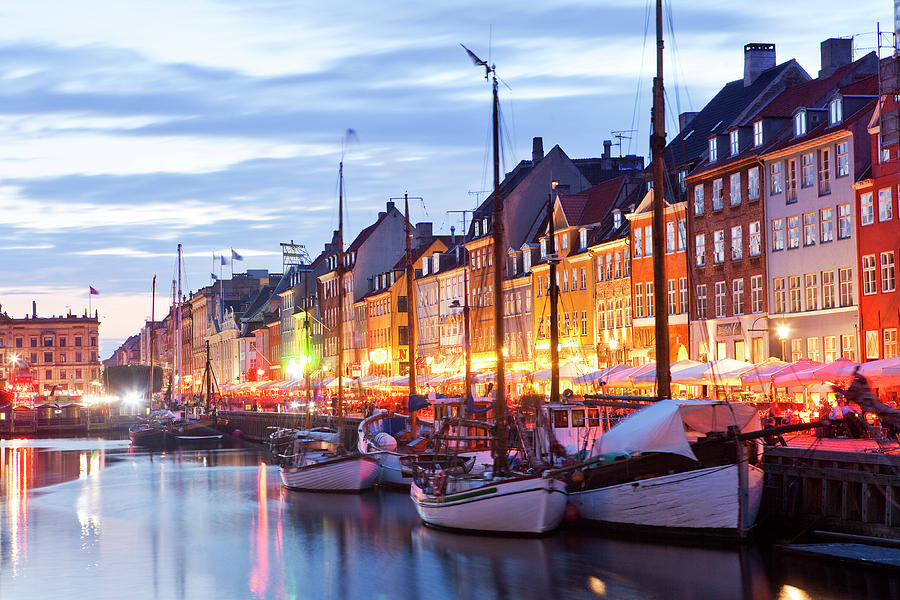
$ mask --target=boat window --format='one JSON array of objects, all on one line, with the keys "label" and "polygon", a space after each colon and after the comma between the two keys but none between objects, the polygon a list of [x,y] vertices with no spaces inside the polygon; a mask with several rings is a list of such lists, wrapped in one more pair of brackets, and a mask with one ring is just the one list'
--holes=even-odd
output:
[{"label": "boat window", "polygon": [[572,427],[585,427],[585,413],[584,409],[578,409],[576,410],[572,410]]},{"label": "boat window", "polygon": [[598,427],[600,424],[599,413],[599,409],[588,409],[588,427]]},{"label": "boat window", "polygon": [[568,428],[568,411],[553,411],[553,428]]}]

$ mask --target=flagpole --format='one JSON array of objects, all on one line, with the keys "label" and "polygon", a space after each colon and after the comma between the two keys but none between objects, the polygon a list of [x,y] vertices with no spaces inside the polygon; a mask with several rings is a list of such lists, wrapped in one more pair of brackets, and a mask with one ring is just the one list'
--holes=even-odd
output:
[{"label": "flagpole", "polygon": [[92,298],[91,299],[92,294],[90,292],[90,286],[89,289],[89,301],[88,316],[89,318],[92,312],[92,306],[91,302]]},{"label": "flagpole", "polygon": [[231,249],[231,259],[229,263],[231,268],[231,278],[233,279],[234,274],[234,270],[233,266],[234,262],[234,251],[232,247]]}]

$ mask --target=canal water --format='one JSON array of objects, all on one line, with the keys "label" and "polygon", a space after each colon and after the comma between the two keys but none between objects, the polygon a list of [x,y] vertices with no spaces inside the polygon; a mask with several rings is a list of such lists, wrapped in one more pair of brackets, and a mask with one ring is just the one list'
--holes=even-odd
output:
[{"label": "canal water", "polygon": [[0,599],[152,599],[157,600],[246,599],[417,599],[496,598],[511,599],[715,599],[897,598],[899,580],[877,571],[789,558],[751,545],[738,550],[649,544],[606,537],[571,525],[545,539],[524,539],[471,536],[433,530],[421,525],[405,492],[379,491],[358,495],[329,495],[292,492],[282,489],[277,468],[266,464],[264,453],[250,448],[148,453],[131,449],[127,440],[0,440]]}]

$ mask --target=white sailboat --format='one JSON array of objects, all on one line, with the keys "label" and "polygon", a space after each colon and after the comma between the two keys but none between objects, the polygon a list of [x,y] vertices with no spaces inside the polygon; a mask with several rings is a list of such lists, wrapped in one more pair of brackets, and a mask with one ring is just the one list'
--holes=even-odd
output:
[{"label": "white sailboat", "polygon": [[297,490],[327,492],[359,492],[374,486],[378,471],[378,464],[373,458],[345,448],[343,438],[343,340],[344,276],[343,238],[343,156],[339,168],[339,215],[337,265],[338,296],[337,313],[338,335],[337,364],[337,411],[338,419],[337,430],[338,438],[333,451],[311,451],[307,448],[299,448],[280,469],[281,478],[285,487]]},{"label": "white sailboat", "polygon": [[524,474],[512,472],[509,467],[507,455],[508,434],[506,406],[505,363],[503,356],[504,328],[502,309],[503,269],[502,199],[499,182],[499,118],[498,81],[494,67],[466,49],[474,64],[485,67],[486,77],[492,77],[493,105],[492,109],[494,197],[492,232],[493,238],[495,355],[497,363],[494,410],[495,423],[492,428],[493,470],[476,475],[463,473],[461,469],[436,469],[433,465],[417,467],[410,489],[410,494],[419,515],[426,524],[438,527],[469,531],[521,534],[540,534],[554,529],[562,520],[566,504],[565,485],[558,479],[539,473]]}]

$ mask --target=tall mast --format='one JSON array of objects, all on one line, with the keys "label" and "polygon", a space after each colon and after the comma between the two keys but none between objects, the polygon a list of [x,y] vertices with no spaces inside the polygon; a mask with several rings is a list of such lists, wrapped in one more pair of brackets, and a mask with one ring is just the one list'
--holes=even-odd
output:
[{"label": "tall mast", "polygon": [[558,306],[557,265],[559,261],[555,254],[555,230],[553,216],[553,194],[556,190],[557,181],[551,183],[552,189],[548,203],[549,229],[548,233],[549,241],[548,253],[549,257],[549,269],[550,337],[551,372],[550,402],[556,402],[560,401],[559,366],[559,329]]},{"label": "tall mast", "polygon": [[182,344],[182,308],[183,304],[182,300],[181,277],[181,267],[182,245],[179,243],[177,247],[177,260],[178,264],[177,268],[178,276],[177,280],[176,321],[177,328],[176,347],[178,381],[177,396],[176,400],[179,406],[182,402],[183,378],[183,367]]},{"label": "tall mast", "polygon": [[463,313],[464,325],[464,347],[465,381],[464,386],[466,403],[463,406],[468,406],[469,399],[472,398],[471,373],[470,324],[469,291],[468,281],[468,269],[463,269],[464,299]]},{"label": "tall mast", "polygon": [[499,159],[499,113],[498,82],[494,66],[491,66],[493,100],[492,119],[493,165],[493,216],[492,220],[493,248],[493,263],[494,343],[497,367],[494,409],[497,436],[494,442],[494,471],[501,473],[508,471],[507,450],[507,412],[505,378],[504,340],[504,330],[502,296],[504,258],[503,245],[503,199],[500,192]]},{"label": "tall mast", "polygon": [[305,363],[304,368],[306,395],[306,407],[305,411],[307,419],[307,427],[311,427],[310,411],[311,397],[310,350],[310,307],[308,285],[312,269],[305,272],[304,283],[304,303],[305,317],[304,321],[305,335]]},{"label": "tall mast", "polygon": [[155,323],[155,301],[156,275],[154,275],[152,282],[151,309],[151,316],[150,339],[149,345],[150,347],[150,362],[149,385],[149,390],[148,394],[150,411],[152,411],[153,407],[154,368],[154,345]]},{"label": "tall mast", "polygon": [[171,349],[173,358],[172,367],[170,371],[170,376],[168,397],[170,403],[176,399],[174,385],[178,369],[178,345],[177,341],[178,337],[178,321],[176,287],[176,280],[172,279],[172,334],[169,340],[172,345]]},{"label": "tall mast", "polygon": [[[406,258],[405,272],[407,301],[407,317],[409,373],[409,397],[416,393],[416,307],[414,287],[414,273],[411,246],[412,231],[409,214],[408,193],[404,193],[405,209],[405,232],[406,242],[405,246]],[[414,438],[417,434],[417,422],[415,412],[410,410],[409,418],[411,431]]]},{"label": "tall mast", "polygon": [[662,0],[656,0],[656,8],[657,74],[653,82],[652,132],[650,139],[653,189],[652,240],[654,283],[654,298],[657,384],[659,399],[670,398],[669,340],[665,262],[665,184],[664,156],[666,135],[665,131],[663,69],[662,6]]},{"label": "tall mast", "polygon": [[343,408],[343,359],[344,345],[343,316],[344,294],[344,283],[343,279],[344,271],[343,228],[343,201],[342,197],[343,185],[343,161],[341,160],[339,167],[339,216],[337,262],[338,300],[337,318],[338,342],[338,363],[337,382],[338,400],[337,404],[338,418],[338,429],[342,447],[343,445],[343,425],[344,421]]}]

